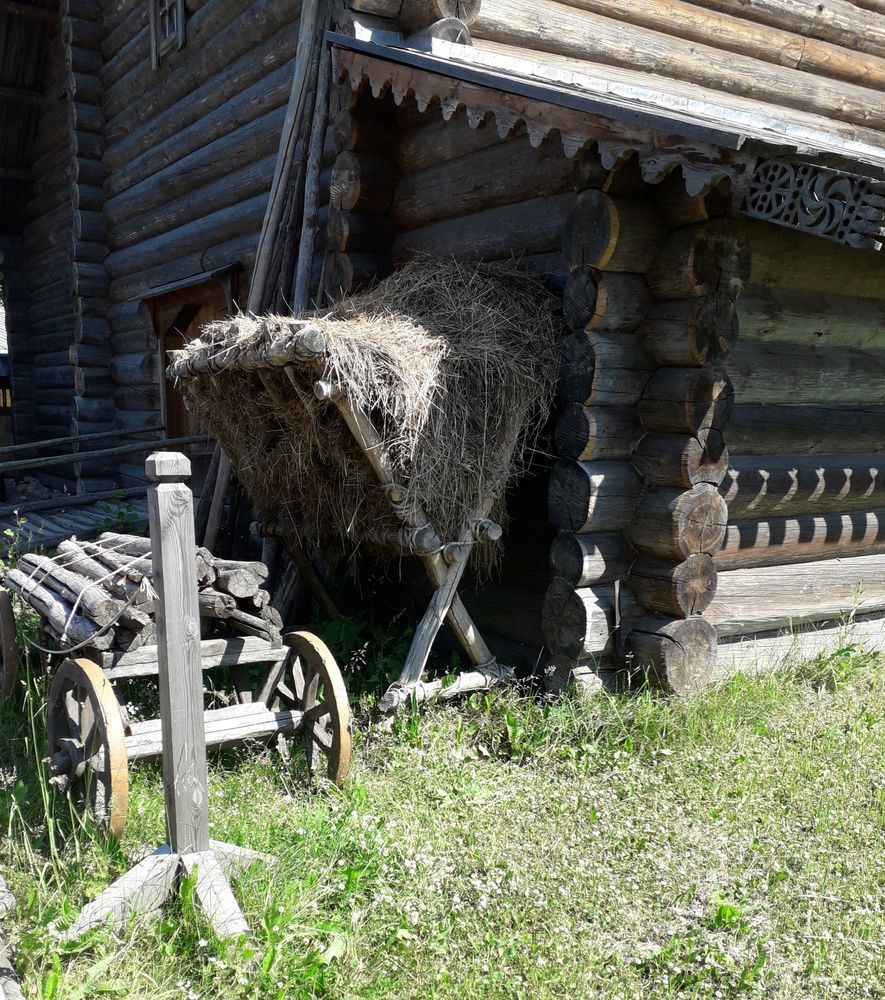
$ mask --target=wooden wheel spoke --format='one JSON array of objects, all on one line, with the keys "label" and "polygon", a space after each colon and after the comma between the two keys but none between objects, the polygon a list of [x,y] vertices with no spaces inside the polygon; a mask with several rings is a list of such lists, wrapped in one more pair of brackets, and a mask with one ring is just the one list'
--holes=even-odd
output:
[{"label": "wooden wheel spoke", "polygon": [[328,729],[318,723],[314,723],[310,730],[310,735],[315,744],[328,756],[330,754],[334,744],[333,735]]},{"label": "wooden wheel spoke", "polygon": [[321,678],[318,674],[313,674],[308,680],[303,702],[305,709],[311,708],[317,704],[319,687]]},{"label": "wooden wheel spoke", "polygon": [[305,724],[310,724],[330,715],[331,710],[329,705],[324,699],[305,711],[303,720]]},{"label": "wooden wheel spoke", "polygon": [[295,688],[295,693],[298,702],[303,703],[306,684],[304,672],[300,657],[296,657],[294,661],[292,671]]},{"label": "wooden wheel spoke", "polygon": [[300,700],[298,698],[295,692],[283,681],[281,681],[276,688],[276,693],[282,702],[289,704],[291,706],[297,706]]},{"label": "wooden wheel spoke", "polygon": [[81,727],[82,703],[77,697],[74,688],[65,692],[63,705],[67,723],[68,735],[79,743],[82,743]]}]

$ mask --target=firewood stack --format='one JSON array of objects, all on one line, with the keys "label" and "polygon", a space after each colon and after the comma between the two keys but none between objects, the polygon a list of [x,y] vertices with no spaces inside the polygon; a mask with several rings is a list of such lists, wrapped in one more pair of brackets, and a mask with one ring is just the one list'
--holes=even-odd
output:
[{"label": "firewood stack", "polygon": [[[157,596],[151,580],[150,538],[106,532],[95,542],[80,541],[75,538],[61,542],[56,559],[30,553],[21,557],[16,568],[6,574],[4,584],[40,614],[43,631],[63,649],[82,645],[83,650],[129,652],[158,641],[153,616]],[[202,637],[253,635],[279,646],[283,619],[270,603],[270,593],[262,587],[269,573],[264,563],[218,559],[202,546],[195,549]]]}]

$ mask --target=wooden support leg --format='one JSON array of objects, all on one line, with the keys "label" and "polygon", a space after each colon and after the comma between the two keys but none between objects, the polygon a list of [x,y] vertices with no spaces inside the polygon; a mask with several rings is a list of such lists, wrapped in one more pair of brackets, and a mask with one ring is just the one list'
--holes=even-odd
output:
[{"label": "wooden support leg", "polygon": [[447,567],[444,576],[416,630],[400,677],[388,690],[379,702],[379,709],[385,713],[393,712],[400,707],[408,697],[411,690],[422,676],[434,641],[449,612],[465,568],[465,561],[460,560]]},{"label": "wooden support leg", "polygon": [[175,885],[179,869],[179,856],[171,852],[165,844],[140,862],[84,907],[71,927],[63,936],[63,940],[74,940],[90,929],[103,925],[110,919],[116,931],[122,931],[131,915],[147,915],[158,911],[171,893]]},{"label": "wooden support leg", "polygon": [[181,859],[185,871],[190,874],[196,869],[195,896],[210,922],[215,933],[220,937],[230,937],[248,933],[248,926],[226,878],[221,865],[214,852],[210,850],[205,852],[183,855]]}]

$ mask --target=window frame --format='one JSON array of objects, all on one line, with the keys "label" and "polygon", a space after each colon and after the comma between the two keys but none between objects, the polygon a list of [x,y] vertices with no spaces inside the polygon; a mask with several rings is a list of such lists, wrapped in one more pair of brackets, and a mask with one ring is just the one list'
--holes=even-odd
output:
[{"label": "window frame", "polygon": [[[186,13],[184,0],[149,0],[150,7],[151,51],[152,65],[154,69],[158,69],[163,56],[170,51],[178,51],[184,47],[186,36]],[[164,10],[173,10],[175,14],[175,31],[164,38],[161,28],[161,16]]]}]

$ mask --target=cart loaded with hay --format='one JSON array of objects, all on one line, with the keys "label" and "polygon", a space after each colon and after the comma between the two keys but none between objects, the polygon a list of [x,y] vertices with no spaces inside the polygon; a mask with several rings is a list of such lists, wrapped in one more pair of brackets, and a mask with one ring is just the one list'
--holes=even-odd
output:
[{"label": "cart loaded with hay", "polygon": [[[379,702],[382,712],[393,713],[411,696],[420,701],[486,688],[509,679],[513,672],[494,658],[457,594],[468,561],[481,572],[493,568],[505,520],[505,490],[519,477],[552,403],[561,329],[553,299],[541,285],[516,267],[425,258],[414,260],[369,291],[341,301],[326,312],[295,317],[242,315],[212,324],[175,356],[168,373],[182,384],[188,406],[221,445],[265,525],[288,546],[317,547],[328,557],[350,558],[363,545],[386,557],[420,557],[434,592],[418,625],[400,676]],[[434,641],[443,623],[447,621],[472,665],[450,684],[421,680]]]}]

